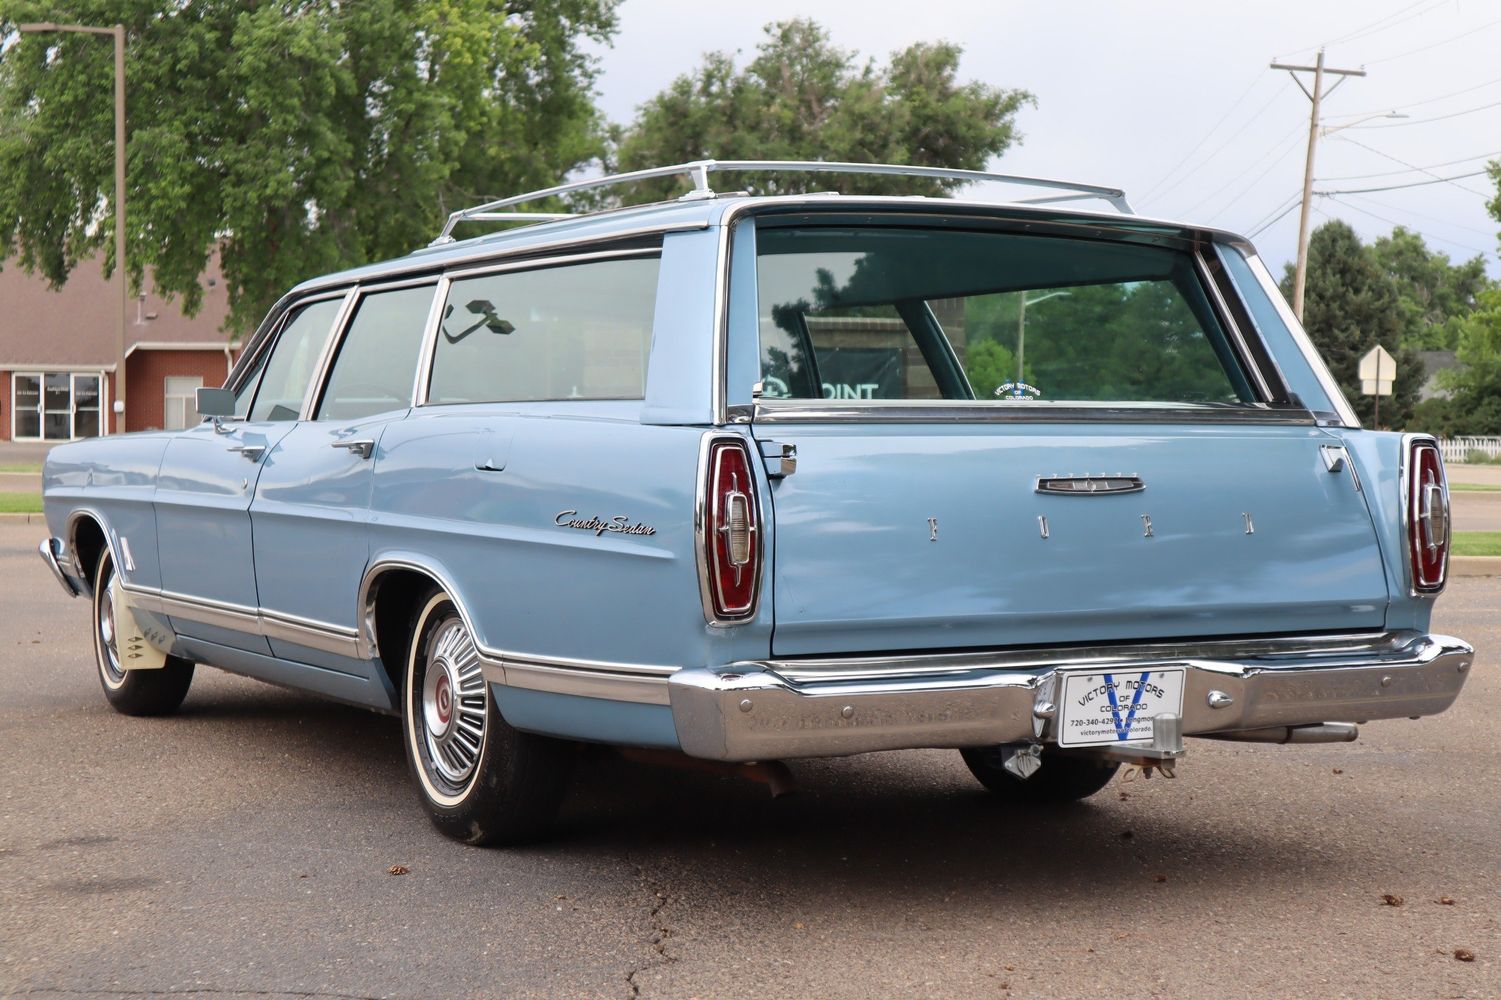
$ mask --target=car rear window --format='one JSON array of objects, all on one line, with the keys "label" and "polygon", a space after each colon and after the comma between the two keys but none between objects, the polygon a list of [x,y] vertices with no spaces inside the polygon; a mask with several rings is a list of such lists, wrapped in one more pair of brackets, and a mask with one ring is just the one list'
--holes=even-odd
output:
[{"label": "car rear window", "polygon": [[861,400],[984,400],[1014,403],[1239,404],[1255,401],[1249,382],[1204,292],[1191,254],[1163,247],[1022,234],[909,228],[804,226],[766,229],[756,235],[762,398]]}]

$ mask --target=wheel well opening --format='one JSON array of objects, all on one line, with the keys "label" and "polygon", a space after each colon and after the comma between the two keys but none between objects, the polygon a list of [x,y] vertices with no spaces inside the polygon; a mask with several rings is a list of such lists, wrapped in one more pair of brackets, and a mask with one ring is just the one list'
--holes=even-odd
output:
[{"label": "wheel well opening", "polygon": [[440,587],[429,577],[416,571],[396,569],[385,573],[376,580],[371,591],[374,608],[373,619],[378,661],[393,691],[400,693],[413,627],[422,602]]},{"label": "wheel well opening", "polygon": [[94,576],[99,560],[107,545],[106,537],[100,524],[91,517],[83,517],[78,520],[73,533],[72,548],[79,573],[92,588],[94,582]]}]

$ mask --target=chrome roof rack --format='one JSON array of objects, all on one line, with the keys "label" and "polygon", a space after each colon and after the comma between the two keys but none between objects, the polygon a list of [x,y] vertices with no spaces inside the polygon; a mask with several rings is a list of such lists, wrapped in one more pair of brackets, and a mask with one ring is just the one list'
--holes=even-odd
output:
[{"label": "chrome roof rack", "polygon": [[923,177],[971,182],[994,181],[1073,193],[1023,200],[1017,204],[1039,204],[1074,200],[1103,199],[1124,214],[1134,214],[1121,189],[1054,179],[967,170],[909,165],[823,161],[731,160],[707,159],[586,179],[503,198],[451,213],[440,235],[430,245],[434,246],[453,242],[452,231],[461,221],[519,221],[538,222],[577,218],[576,214],[500,211],[516,205],[555,196],[657,178],[681,175],[691,179],[694,189],[680,198],[687,201],[716,197],[708,182],[710,172],[811,172]]}]

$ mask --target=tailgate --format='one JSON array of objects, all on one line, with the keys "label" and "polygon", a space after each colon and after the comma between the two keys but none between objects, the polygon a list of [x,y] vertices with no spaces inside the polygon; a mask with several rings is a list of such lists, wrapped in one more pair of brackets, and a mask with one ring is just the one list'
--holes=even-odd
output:
[{"label": "tailgate", "polygon": [[[798,470],[773,486],[775,655],[937,649],[1381,628],[1388,589],[1371,518],[1349,472],[1330,473],[1318,449],[1332,438],[1309,426],[1132,426],[828,424],[757,426],[758,438],[797,445]],[[1076,493],[1042,492],[1038,480],[1054,477]]]}]

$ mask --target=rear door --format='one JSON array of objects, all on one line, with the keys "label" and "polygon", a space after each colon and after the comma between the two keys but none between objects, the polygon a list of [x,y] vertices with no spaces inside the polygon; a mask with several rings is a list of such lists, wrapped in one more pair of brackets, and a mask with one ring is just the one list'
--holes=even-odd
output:
[{"label": "rear door", "polygon": [[327,376],[309,411],[311,419],[297,423],[272,452],[258,482],[251,508],[257,588],[272,652],[281,657],[368,676],[369,664],[353,662],[358,613],[357,591],[369,556],[368,524],[374,468],[385,426],[408,415],[436,281],[361,290],[329,363]]},{"label": "rear door", "polygon": [[1331,472],[1322,448],[1337,444],[1286,396],[1221,310],[1191,247],[999,232],[807,225],[761,229],[757,237],[762,393],[753,428],[759,441],[797,446],[797,472],[773,484],[775,655],[884,651],[1378,628],[1384,622],[1387,589],[1370,516],[1348,470]]}]

